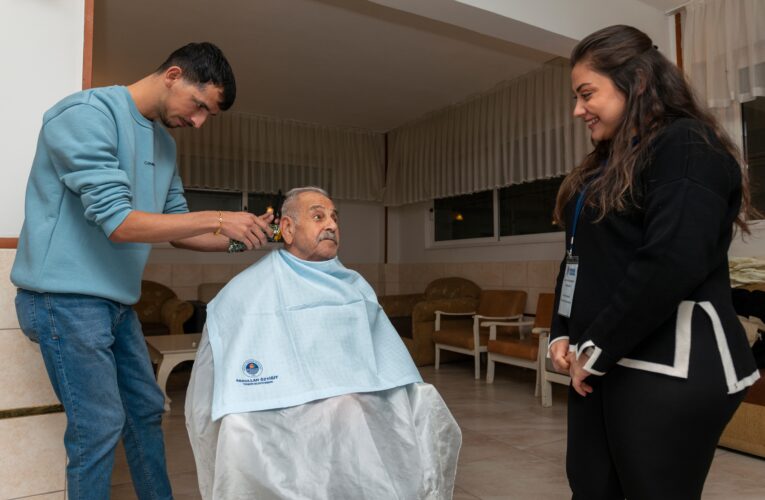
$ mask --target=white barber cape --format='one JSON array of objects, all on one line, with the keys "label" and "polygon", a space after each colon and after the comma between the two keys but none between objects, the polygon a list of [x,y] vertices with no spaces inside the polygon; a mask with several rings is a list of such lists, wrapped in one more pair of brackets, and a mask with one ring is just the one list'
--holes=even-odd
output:
[{"label": "white barber cape", "polygon": [[423,383],[405,347],[378,304],[374,292],[358,273],[344,268],[337,259],[323,262],[305,262],[280,249],[269,254],[232,280],[208,306],[208,321],[199,348],[186,398],[186,422],[197,466],[200,490],[204,499],[327,499],[378,499],[382,500],[449,499],[452,494],[461,439],[459,428],[434,387]]}]

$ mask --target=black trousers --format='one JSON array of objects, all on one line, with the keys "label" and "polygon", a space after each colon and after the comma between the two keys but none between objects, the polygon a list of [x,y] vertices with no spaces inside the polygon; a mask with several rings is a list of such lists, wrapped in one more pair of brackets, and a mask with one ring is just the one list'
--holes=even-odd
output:
[{"label": "black trousers", "polygon": [[574,500],[699,500],[721,433],[746,394],[746,390],[728,396],[721,359],[710,325],[694,321],[688,379],[681,379],[660,374],[618,366],[602,377],[590,376],[587,380],[593,387],[593,393],[580,397],[573,389],[569,389],[567,473]]}]

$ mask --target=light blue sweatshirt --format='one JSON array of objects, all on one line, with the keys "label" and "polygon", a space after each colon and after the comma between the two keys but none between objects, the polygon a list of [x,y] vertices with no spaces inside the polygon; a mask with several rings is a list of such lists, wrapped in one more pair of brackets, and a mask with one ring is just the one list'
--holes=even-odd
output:
[{"label": "light blue sweatshirt", "polygon": [[183,213],[188,211],[180,178],[177,173],[175,142],[165,128],[141,115],[126,87],[114,86],[83,91],[65,98],[45,113],[26,192],[25,218],[11,275],[12,282],[18,287],[33,291],[83,294],[110,299],[125,304],[135,304],[140,296],[141,277],[152,245],[140,243],[113,243],[108,238],[132,210],[157,213]]}]

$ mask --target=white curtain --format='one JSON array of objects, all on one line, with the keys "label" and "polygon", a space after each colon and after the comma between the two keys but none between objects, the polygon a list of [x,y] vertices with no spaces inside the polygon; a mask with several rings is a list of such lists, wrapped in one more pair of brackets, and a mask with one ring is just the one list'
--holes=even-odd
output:
[{"label": "white curtain", "polygon": [[686,5],[685,24],[683,32],[683,58],[685,69],[699,96],[721,123],[740,148],[742,144],[741,104],[765,95],[765,0],[695,0]]},{"label": "white curtain", "polygon": [[384,204],[393,206],[493,189],[514,184],[564,175],[580,162],[591,148],[584,124],[572,117],[572,94],[568,62],[558,60],[540,69],[459,104],[440,110],[390,132],[388,148],[389,158]]},{"label": "white curtain", "polygon": [[182,129],[171,131],[177,142],[179,171],[186,187],[274,193],[305,185],[314,185],[325,188],[337,199],[372,201],[382,201],[384,174],[384,134],[338,127],[324,126],[238,113],[227,112],[215,117],[198,130]]}]

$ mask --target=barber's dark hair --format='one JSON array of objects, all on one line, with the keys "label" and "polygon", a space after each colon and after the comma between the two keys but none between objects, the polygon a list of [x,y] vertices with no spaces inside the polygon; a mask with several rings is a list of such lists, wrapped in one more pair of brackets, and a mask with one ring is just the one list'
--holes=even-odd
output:
[{"label": "barber's dark hair", "polygon": [[[747,172],[737,148],[713,117],[697,101],[689,84],[681,70],[660,53],[647,35],[634,27],[615,25],[597,31],[586,37],[573,49],[570,60],[572,69],[578,63],[587,64],[592,70],[609,78],[625,98],[625,112],[621,123],[612,138],[598,142],[594,150],[564,180],[558,193],[554,216],[559,225],[563,225],[563,210],[568,201],[591,179],[587,192],[587,204],[598,209],[600,219],[613,210],[624,210],[629,199],[633,201],[633,184],[638,168],[647,161],[652,141],[665,127],[678,118],[691,118],[705,125],[704,129],[711,131],[724,149],[734,157],[742,167],[742,210],[735,223],[745,232],[749,232],[746,219],[751,210]],[[596,177],[595,172],[601,168],[605,169]],[[710,144],[711,137],[703,137]],[[635,143],[635,135],[640,141]]]},{"label": "barber's dark hair", "polygon": [[231,66],[221,50],[214,44],[207,42],[190,43],[174,51],[158,69],[155,73],[161,73],[173,66],[179,66],[183,72],[183,78],[190,83],[202,85],[211,83],[222,88],[222,100],[219,104],[220,110],[228,110],[233,104],[236,97],[236,87],[235,78]]}]

